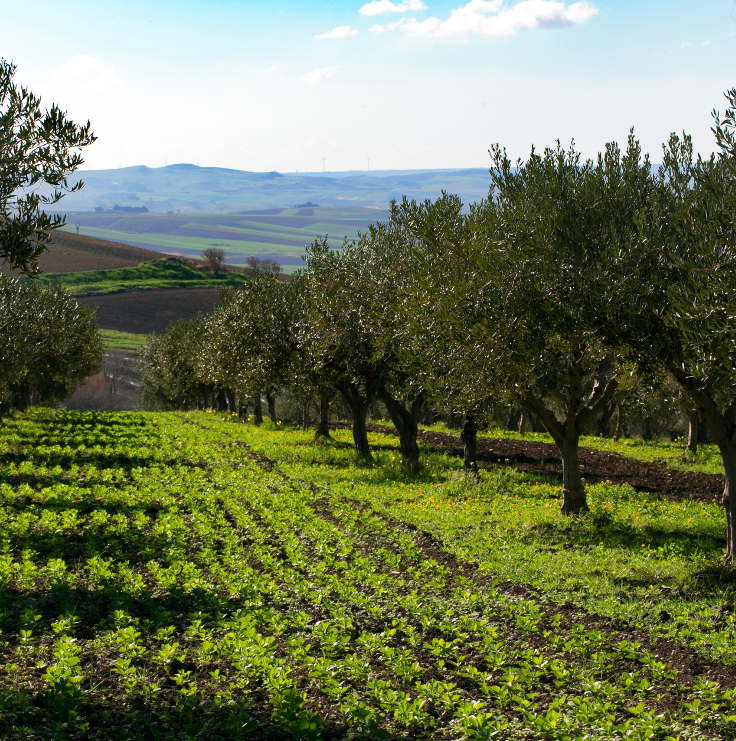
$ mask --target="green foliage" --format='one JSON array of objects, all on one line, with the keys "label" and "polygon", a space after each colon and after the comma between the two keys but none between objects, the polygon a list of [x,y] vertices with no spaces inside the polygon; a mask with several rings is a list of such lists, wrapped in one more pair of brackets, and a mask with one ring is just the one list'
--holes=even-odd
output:
[{"label": "green foliage", "polygon": [[46,111],[42,111],[40,99],[24,88],[14,84],[15,65],[0,59],[0,198],[0,259],[25,273],[35,272],[37,257],[46,247],[51,231],[66,223],[62,215],[48,216],[41,208],[58,202],[66,192],[78,191],[84,184],[80,181],[70,184],[68,178],[83,162],[79,149],[92,143],[95,139],[88,123],[80,126],[68,119],[58,106],[54,105]]},{"label": "green foliage", "polygon": [[180,288],[211,287],[233,287],[244,284],[248,277],[238,272],[223,272],[215,275],[175,258],[162,258],[130,267],[69,273],[49,273],[39,276],[38,280],[48,284],[61,285],[73,295],[79,296],[98,295],[131,291]]},{"label": "green foliage", "polygon": [[[260,432],[211,414],[110,414],[38,410],[13,420],[0,434],[0,545],[0,641],[3,677],[0,706],[5,738],[94,736],[101,727],[106,737],[209,738],[483,738],[706,739],[733,735],[733,693],[705,680],[693,680],[664,664],[644,642],[573,613],[560,614],[539,596],[510,593],[501,582],[482,578],[442,557],[414,529],[377,513],[370,503],[408,518],[410,500],[453,492],[417,483],[399,466],[379,484],[382,467],[354,469],[343,448],[311,447],[300,432]],[[283,472],[257,460],[246,444],[282,454]],[[307,466],[301,459],[332,455],[332,466]],[[298,483],[295,474],[331,484],[328,488]],[[449,534],[451,517],[471,510],[459,507],[441,519]],[[524,504],[524,483],[518,480],[519,503]]]},{"label": "green foliage", "polygon": [[34,282],[0,276],[0,408],[24,407],[32,403],[51,402],[64,397],[82,380],[97,369],[101,355],[101,342],[90,310],[80,307],[76,301],[61,289],[44,287]]},{"label": "green foliage", "polygon": [[[733,578],[718,568],[723,542],[722,514],[716,502],[671,501],[636,491],[626,484],[600,483],[589,486],[591,513],[575,518],[564,518],[558,510],[562,490],[557,479],[501,467],[484,470],[482,483],[470,484],[461,473],[457,459],[423,450],[425,465],[421,475],[409,475],[400,464],[395,436],[371,434],[371,443],[383,451],[372,468],[357,465],[353,454],[345,444],[347,432],[335,431],[336,443],[331,447],[311,445],[308,434],[292,430],[266,431],[238,426],[236,435],[261,454],[278,459],[281,469],[292,477],[368,503],[395,520],[405,522],[433,535],[439,544],[465,562],[474,562],[490,580],[529,585],[541,591],[541,598],[562,604],[571,603],[592,613],[626,621],[629,630],[675,641],[709,657],[736,665],[732,608],[736,590]],[[659,459],[670,451],[661,444],[630,441],[630,455],[649,460]],[[612,441],[585,437],[585,446],[606,448]]]},{"label": "green foliage", "polygon": [[208,342],[200,351],[200,365],[204,377],[226,386],[242,396],[249,396],[271,392],[289,381],[292,360],[297,351],[295,332],[297,311],[295,285],[279,280],[273,272],[256,271],[242,288],[225,293],[222,304],[206,321]]}]

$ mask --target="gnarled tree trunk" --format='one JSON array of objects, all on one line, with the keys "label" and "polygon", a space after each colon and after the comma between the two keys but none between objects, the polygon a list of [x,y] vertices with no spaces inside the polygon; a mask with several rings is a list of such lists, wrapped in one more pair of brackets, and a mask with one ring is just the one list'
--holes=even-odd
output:
[{"label": "gnarled tree trunk", "polygon": [[315,437],[320,438],[330,438],[329,423],[329,411],[331,395],[329,391],[323,391],[320,392],[319,399],[319,416],[318,423],[315,430]]},{"label": "gnarled tree trunk", "polygon": [[268,414],[271,421],[274,425],[277,422],[276,415],[275,398],[273,394],[268,394],[266,395],[268,410]]},{"label": "gnarled tree trunk", "polygon": [[369,398],[364,397],[354,385],[350,384],[345,384],[340,387],[340,391],[351,413],[352,421],[352,430],[355,449],[359,457],[367,461],[373,460],[368,440],[366,425],[367,414],[370,402]]},{"label": "gnarled tree trunk", "polygon": [[253,421],[256,426],[260,426],[263,422],[262,402],[260,394],[253,397],[254,411],[254,419]]},{"label": "gnarled tree trunk", "polygon": [[465,473],[478,481],[480,477],[477,462],[477,425],[474,413],[471,411],[466,412],[465,421],[461,434],[461,439],[464,445],[464,465]]},{"label": "gnarled tree trunk", "polygon": [[399,435],[400,451],[404,465],[411,469],[416,469],[419,465],[419,450],[417,442],[418,426],[418,416],[423,405],[422,395],[413,400],[409,408],[395,398],[385,389],[380,389],[379,394]]}]

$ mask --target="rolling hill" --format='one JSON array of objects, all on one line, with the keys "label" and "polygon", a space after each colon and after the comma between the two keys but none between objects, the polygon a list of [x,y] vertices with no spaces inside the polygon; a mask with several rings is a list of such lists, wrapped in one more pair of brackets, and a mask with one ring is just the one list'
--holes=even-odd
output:
[{"label": "rolling hill", "polygon": [[191,164],[177,164],[156,168],[138,166],[107,170],[87,170],[79,173],[87,185],[83,190],[65,197],[64,208],[74,211],[92,210],[96,208],[113,209],[115,205],[164,213],[168,211],[205,212],[223,212],[271,208],[284,208],[307,202],[314,202],[324,206],[354,206],[386,208],[390,200],[406,196],[417,199],[436,197],[443,189],[459,195],[466,201],[475,201],[487,196],[489,184],[488,170],[483,168],[404,171],[367,171],[307,173],[252,172],[218,167],[201,167]]},{"label": "rolling hill", "polygon": [[[39,265],[41,273],[70,273],[79,271],[104,270],[129,267],[160,258],[160,253],[138,247],[75,233],[74,231],[56,230],[53,234],[47,250],[40,256]],[[0,261],[0,272],[6,274],[12,272]]]}]

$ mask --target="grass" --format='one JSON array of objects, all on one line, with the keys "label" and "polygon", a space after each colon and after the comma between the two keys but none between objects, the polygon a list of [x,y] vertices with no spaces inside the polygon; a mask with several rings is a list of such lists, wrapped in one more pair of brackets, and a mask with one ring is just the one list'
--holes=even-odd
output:
[{"label": "grass", "polygon": [[[618,486],[596,488],[591,517],[564,521],[556,510],[556,486],[503,469],[471,487],[458,474],[456,460],[428,455],[426,469],[410,477],[399,466],[393,436],[371,436],[380,451],[376,465],[357,464],[343,431],[335,444],[315,444],[307,433],[267,426],[257,429],[211,413],[107,413],[36,409],[6,421],[0,428],[0,721],[3,739],[329,739],[590,739],[654,741],[732,738],[736,730],[735,691],[719,685],[709,674],[695,678],[684,661],[667,663],[647,637],[669,622],[691,630],[672,633],[676,640],[733,661],[733,614],[722,613],[723,631],[708,643],[707,591],[712,608],[720,606],[724,588],[718,576],[698,577],[712,567],[719,543],[716,508],[656,502]],[[595,619],[582,608],[616,609],[606,600],[613,576],[644,578],[658,625],[644,624],[644,595],[635,584],[623,613],[641,628],[635,631]],[[462,560],[455,562],[412,526],[430,531]],[[512,576],[517,582],[545,586],[542,594],[503,583]],[[555,607],[556,597],[577,600],[578,607]],[[684,605],[663,622],[662,611]],[[680,589],[661,600],[663,586]],[[464,565],[476,561],[486,575]]]},{"label": "grass", "polygon": [[106,329],[100,329],[99,331],[102,338],[104,347],[113,350],[121,350],[133,352],[139,351],[145,344],[149,335]]},{"label": "grass", "polygon": [[75,296],[92,296],[134,291],[162,289],[219,287],[228,287],[240,285],[247,279],[242,273],[226,272],[214,275],[175,259],[163,258],[158,260],[142,263],[133,267],[126,267],[107,270],[96,270],[71,273],[45,273],[38,279],[48,283],[61,285]]},{"label": "grass", "polygon": [[394,436],[371,434],[371,442],[379,447],[377,466],[356,466],[347,431],[335,431],[336,440],[345,445],[319,447],[311,444],[310,434],[296,431],[257,431],[244,425],[237,434],[262,453],[276,459],[288,474],[372,504],[380,511],[429,532],[459,558],[478,564],[482,570],[501,580],[537,587],[557,603],[571,602],[588,611],[626,621],[654,637],[672,639],[711,657],[736,664],[735,619],[736,579],[720,570],[720,559],[725,549],[723,510],[716,503],[675,502],[638,492],[629,486],[602,483],[588,486],[591,514],[569,519],[560,513],[561,486],[553,479],[502,468],[483,471],[483,482],[474,485],[462,476],[459,460],[423,450],[424,471],[416,477],[408,476],[401,468]]},{"label": "grass", "polygon": [[[697,454],[691,454],[686,450],[684,441],[643,440],[639,438],[622,438],[618,440],[582,435],[579,446],[612,453],[637,460],[649,462],[657,462],[679,470],[718,474],[723,474],[721,458],[717,446],[710,444],[699,444]],[[545,432],[530,432],[522,433],[498,428],[480,432],[478,437],[501,439],[513,439],[554,444],[551,436]],[[460,431],[449,428],[441,423],[421,428],[435,431],[457,435]]]}]

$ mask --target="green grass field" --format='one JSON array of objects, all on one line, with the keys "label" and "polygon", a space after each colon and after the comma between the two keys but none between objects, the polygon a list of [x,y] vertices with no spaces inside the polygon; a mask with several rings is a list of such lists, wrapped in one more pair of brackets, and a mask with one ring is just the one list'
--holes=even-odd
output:
[{"label": "green grass field", "polygon": [[98,330],[103,340],[104,348],[112,350],[122,350],[132,352],[137,352],[141,350],[148,339],[148,335],[105,329]]},{"label": "green grass field", "polygon": [[49,284],[60,284],[75,296],[92,296],[134,291],[186,288],[207,288],[230,287],[241,285],[248,279],[243,273],[225,272],[215,275],[177,260],[163,258],[158,260],[142,263],[134,267],[126,267],[107,270],[98,270],[69,273],[44,273],[38,279]]},{"label": "green grass field", "polygon": [[318,237],[328,235],[330,246],[339,247],[344,238],[353,238],[361,231],[366,231],[368,225],[386,217],[386,211],[381,209],[348,207],[317,207],[305,209],[288,208],[239,213],[183,214],[166,214],[74,213],[69,215],[67,231],[79,229],[80,234],[168,253],[193,257],[210,247],[218,247],[226,252],[230,263],[242,264],[247,255],[265,256],[279,260],[286,270],[300,265],[305,246]]},{"label": "green grass field", "polygon": [[734,579],[717,565],[723,546],[721,512],[715,505],[660,500],[624,486],[591,486],[592,512],[569,520],[558,513],[560,491],[555,482],[501,468],[486,472],[480,485],[464,480],[456,459],[425,452],[425,470],[410,477],[401,468],[393,435],[371,435],[379,460],[371,466],[357,464],[344,430],[333,444],[315,444],[308,432],[268,427],[258,429],[212,413],[108,413],[37,409],[0,425],[0,722],[3,738],[312,739],[724,739],[736,735]]}]

